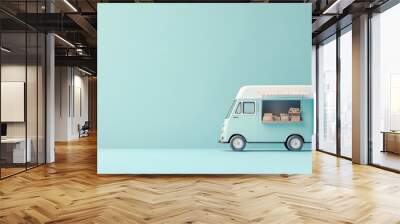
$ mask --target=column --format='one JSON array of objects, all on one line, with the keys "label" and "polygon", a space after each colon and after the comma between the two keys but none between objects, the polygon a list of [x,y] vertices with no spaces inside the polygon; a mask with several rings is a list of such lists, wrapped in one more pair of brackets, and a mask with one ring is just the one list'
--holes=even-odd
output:
[{"label": "column", "polygon": [[365,14],[353,19],[352,30],[353,30],[352,39],[352,49],[353,53],[352,58],[352,93],[353,97],[352,104],[352,159],[354,163],[361,164],[368,164],[368,88],[368,29],[368,15]]}]

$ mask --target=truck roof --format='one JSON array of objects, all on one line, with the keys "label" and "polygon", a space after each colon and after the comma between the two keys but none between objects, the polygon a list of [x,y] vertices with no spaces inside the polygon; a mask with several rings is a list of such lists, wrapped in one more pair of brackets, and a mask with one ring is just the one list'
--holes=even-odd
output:
[{"label": "truck roof", "polygon": [[306,97],[313,98],[313,90],[311,85],[248,85],[246,86],[242,86],[237,94],[236,99],[261,98],[271,96],[285,96],[302,97]]}]

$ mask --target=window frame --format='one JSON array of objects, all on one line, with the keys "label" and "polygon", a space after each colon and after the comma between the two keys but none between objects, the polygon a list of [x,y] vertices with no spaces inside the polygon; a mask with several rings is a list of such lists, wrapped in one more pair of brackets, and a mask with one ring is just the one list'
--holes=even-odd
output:
[{"label": "window frame", "polygon": [[[243,101],[238,101],[238,102],[235,109],[235,113],[233,114],[244,114],[241,112],[243,111],[242,102]],[[240,110],[238,113],[238,109],[240,109]]]},{"label": "window frame", "polygon": [[[256,114],[256,102],[254,101],[242,101],[243,105],[242,103],[242,113],[246,115],[252,115]],[[245,113],[244,107],[245,103],[248,103],[253,104],[253,109],[254,107],[253,113]]]},{"label": "window frame", "polygon": [[[341,109],[340,107],[341,103],[340,95],[341,91],[340,87],[341,85],[341,67],[340,60],[341,56],[340,49],[341,37],[348,32],[352,32],[352,22],[339,29],[334,33],[324,39],[319,41],[316,45],[316,55],[315,64],[316,74],[315,72],[316,80],[316,125],[316,151],[323,152],[343,159],[352,160],[352,158],[342,155],[341,130],[342,130],[340,117]],[[336,145],[334,153],[323,148],[320,148],[320,132],[321,128],[319,124],[320,122],[320,103],[319,101],[321,97],[319,93],[321,87],[320,84],[320,68],[319,61],[321,58],[319,48],[322,46],[332,41],[336,41],[336,48],[335,52],[336,56],[336,72],[335,70],[336,76],[336,120],[335,118],[336,126]]]}]

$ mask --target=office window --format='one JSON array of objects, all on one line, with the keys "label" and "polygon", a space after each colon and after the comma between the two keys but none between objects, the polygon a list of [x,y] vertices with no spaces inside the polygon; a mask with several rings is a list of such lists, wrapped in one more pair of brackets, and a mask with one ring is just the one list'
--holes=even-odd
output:
[{"label": "office window", "polygon": [[400,97],[400,65],[399,61],[400,55],[400,34],[398,31],[398,24],[400,24],[400,5],[397,5],[380,14],[376,14],[371,18],[372,46],[372,51],[371,95],[371,114],[371,122],[370,127],[372,142],[371,155],[372,163],[381,166],[397,170],[400,170],[400,105],[399,101]]},{"label": "office window", "polygon": [[348,27],[349,30],[344,30],[340,38],[340,144],[340,151],[341,155],[350,158],[352,157],[352,34],[351,27]]},{"label": "office window", "polygon": [[318,52],[318,105],[317,103],[318,109],[318,149],[332,153],[336,153],[336,37],[333,36],[323,43],[319,45]]},{"label": "office window", "polygon": [[253,102],[244,102],[243,105],[243,113],[246,114],[254,114],[255,112],[255,103]]},{"label": "office window", "polygon": [[242,110],[242,104],[240,101],[239,104],[237,106],[235,113],[237,114],[241,114]]},{"label": "office window", "polygon": [[393,130],[400,130],[400,99],[399,101],[400,93],[400,73],[398,74],[391,74],[390,79],[390,118],[389,116],[390,122],[390,129]]}]

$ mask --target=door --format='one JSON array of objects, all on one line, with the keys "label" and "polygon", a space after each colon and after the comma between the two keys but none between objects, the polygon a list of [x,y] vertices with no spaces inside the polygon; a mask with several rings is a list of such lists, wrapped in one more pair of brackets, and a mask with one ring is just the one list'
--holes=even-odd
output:
[{"label": "door", "polygon": [[237,134],[241,135],[245,138],[247,142],[251,142],[256,141],[256,135],[257,131],[256,131],[258,123],[257,120],[257,102],[249,100],[245,100],[241,101],[238,101],[237,105],[233,114],[231,118],[231,129],[233,135]]}]

